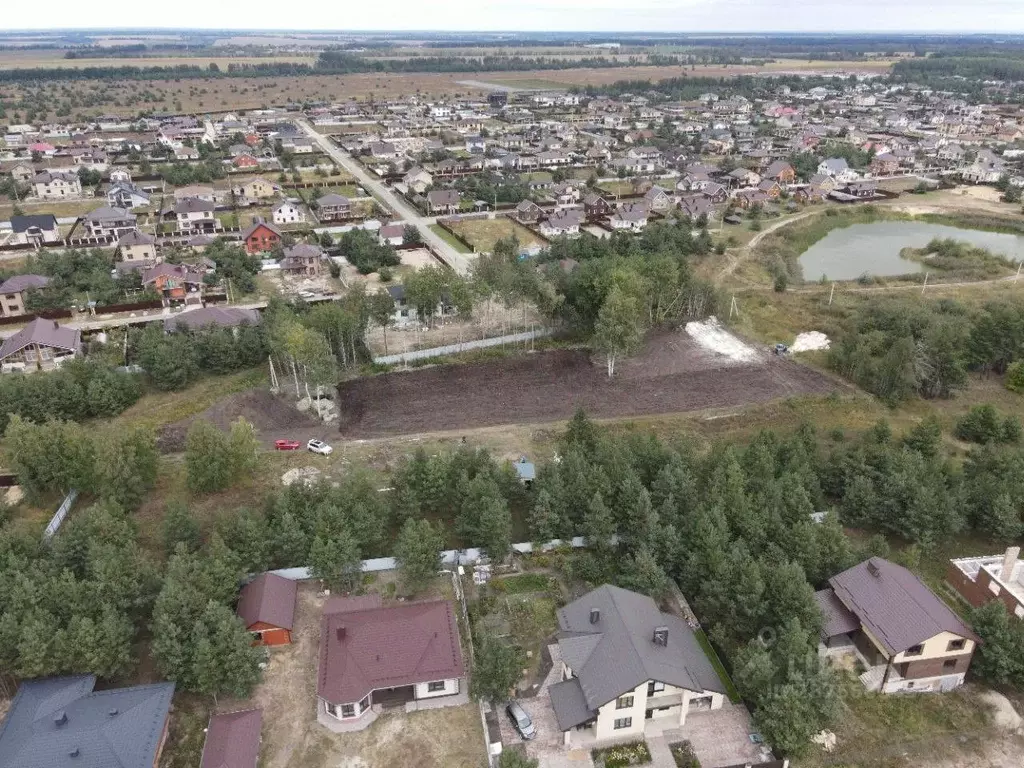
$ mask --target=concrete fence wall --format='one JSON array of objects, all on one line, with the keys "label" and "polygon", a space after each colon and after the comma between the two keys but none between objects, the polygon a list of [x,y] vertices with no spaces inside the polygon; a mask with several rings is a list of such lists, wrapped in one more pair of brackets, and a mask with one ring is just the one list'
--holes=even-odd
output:
[{"label": "concrete fence wall", "polygon": [[448,345],[384,356],[374,358],[373,362],[378,364],[391,365],[407,363],[413,361],[453,355],[475,350],[508,344],[528,341],[539,338],[543,338],[551,335],[551,329],[543,328],[537,330],[502,336],[463,342],[458,344]]}]

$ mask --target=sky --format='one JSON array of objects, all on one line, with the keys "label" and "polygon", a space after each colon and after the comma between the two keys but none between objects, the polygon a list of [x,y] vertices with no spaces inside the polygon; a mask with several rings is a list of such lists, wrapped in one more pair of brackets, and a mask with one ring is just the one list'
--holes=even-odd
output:
[{"label": "sky", "polygon": [[175,0],[171,4],[150,2],[86,3],[76,0],[48,0],[45,17],[33,3],[7,0],[0,21],[0,29],[78,28],[139,27],[245,29],[520,31],[695,31],[739,32],[743,31],[920,32],[1024,32],[1024,0],[307,0],[294,6],[259,0],[243,5],[225,0]]}]

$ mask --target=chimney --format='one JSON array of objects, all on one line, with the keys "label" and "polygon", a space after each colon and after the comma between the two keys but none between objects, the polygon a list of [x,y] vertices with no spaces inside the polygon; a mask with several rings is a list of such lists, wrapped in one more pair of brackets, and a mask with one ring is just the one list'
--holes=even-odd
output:
[{"label": "chimney", "polygon": [[68,756],[72,758],[77,758],[80,754],[80,749],[76,746],[71,749],[68,753]]},{"label": "chimney", "polygon": [[669,631],[667,626],[660,626],[654,629],[652,640],[653,640],[654,644],[661,646],[667,646],[668,638],[668,633]]},{"label": "chimney", "polygon": [[600,610],[595,607],[591,607],[589,615],[589,620],[591,624],[595,624],[599,622],[600,618]]},{"label": "chimney", "polygon": [[108,716],[110,717],[114,717],[119,714],[119,710],[117,708],[113,708],[108,711]]},{"label": "chimney", "polygon": [[68,720],[65,710],[60,710],[55,714],[54,719],[54,723],[56,727],[61,727],[67,724]]},{"label": "chimney", "polygon": [[872,560],[870,560],[867,565],[867,570],[872,576],[877,577],[880,575],[880,571],[876,563]]},{"label": "chimney", "polygon": [[1007,548],[1003,559],[1001,573],[1001,579],[1005,582],[1012,582],[1013,572],[1020,553],[1020,547],[1016,546],[1012,546]]},{"label": "chimney", "polygon": [[336,636],[338,641],[344,641],[346,633],[344,626],[339,626],[336,630]]},{"label": "chimney", "polygon": [[59,327],[59,323],[55,320],[53,322],[53,326],[55,330],[58,330],[60,326]]}]

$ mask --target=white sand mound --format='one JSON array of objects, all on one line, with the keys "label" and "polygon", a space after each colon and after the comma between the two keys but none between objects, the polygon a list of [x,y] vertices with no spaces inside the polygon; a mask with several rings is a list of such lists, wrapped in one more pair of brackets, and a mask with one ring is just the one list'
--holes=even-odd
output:
[{"label": "white sand mound", "polygon": [[723,328],[714,316],[702,322],[693,321],[686,324],[685,329],[687,334],[696,341],[698,345],[738,362],[755,362],[758,358],[757,352],[751,347]]},{"label": "white sand mound", "polygon": [[825,334],[815,331],[800,333],[790,347],[791,352],[799,352],[830,349],[830,340]]},{"label": "white sand mound", "polygon": [[301,468],[294,468],[287,471],[282,475],[282,485],[289,486],[296,483],[307,484],[307,485],[314,484],[320,479],[321,471],[315,467],[303,467]]}]

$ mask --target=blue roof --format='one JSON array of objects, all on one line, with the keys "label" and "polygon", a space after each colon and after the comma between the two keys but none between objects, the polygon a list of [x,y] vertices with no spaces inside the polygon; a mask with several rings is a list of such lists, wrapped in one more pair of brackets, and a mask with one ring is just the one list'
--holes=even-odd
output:
[{"label": "blue roof", "polygon": [[518,462],[513,463],[520,480],[525,481],[533,481],[536,477],[536,472],[535,465],[531,462],[527,461],[525,457],[521,457]]},{"label": "blue roof", "polygon": [[153,768],[169,713],[174,687],[173,682],[95,692],[95,676],[82,676],[23,681],[0,730],[0,768]]}]

